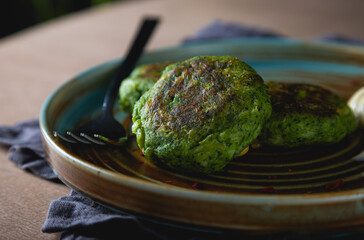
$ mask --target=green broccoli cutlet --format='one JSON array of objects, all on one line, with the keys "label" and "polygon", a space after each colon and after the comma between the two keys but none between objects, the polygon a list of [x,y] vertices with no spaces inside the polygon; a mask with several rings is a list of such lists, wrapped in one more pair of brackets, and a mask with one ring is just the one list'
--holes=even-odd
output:
[{"label": "green broccoli cutlet", "polygon": [[272,115],[265,125],[259,137],[259,142],[266,145],[285,147],[295,147],[309,145],[315,145],[335,143],[340,141],[346,136],[356,130],[357,124],[353,112],[344,100],[332,92],[319,86],[310,85],[308,84],[290,83],[268,82],[269,94],[271,98],[272,110]]},{"label": "green broccoli cutlet", "polygon": [[138,144],[147,159],[158,165],[163,165],[180,172],[191,173],[208,174],[222,169],[229,161],[238,156],[240,152],[255,140],[271,113],[271,106],[267,88],[262,79],[252,68],[237,58],[231,57],[199,56],[181,62],[170,65],[166,68],[158,82],[138,100],[134,107],[132,131],[136,134]]},{"label": "green broccoli cutlet", "polygon": [[119,87],[120,104],[119,106],[121,110],[131,114],[135,103],[145,92],[151,88],[160,77],[162,73],[166,66],[172,63],[170,62],[162,62],[164,63],[159,63],[145,64],[138,67],[134,69],[134,70],[128,78],[122,81],[120,88]]}]

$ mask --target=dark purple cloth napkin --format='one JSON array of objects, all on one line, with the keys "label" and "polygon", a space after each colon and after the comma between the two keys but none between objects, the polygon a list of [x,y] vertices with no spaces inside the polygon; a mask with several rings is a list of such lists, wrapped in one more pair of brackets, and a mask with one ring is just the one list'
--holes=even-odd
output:
[{"label": "dark purple cloth napkin", "polygon": [[241,24],[242,23],[226,22],[215,20],[190,37],[188,37],[181,42],[185,43],[189,43],[205,41],[205,40],[224,39],[247,37],[282,37],[282,35],[274,31],[269,30]]},{"label": "dark purple cloth napkin", "polygon": [[132,215],[119,213],[96,203],[92,200],[72,190],[69,196],[64,196],[56,200],[51,202],[47,218],[41,230],[48,233],[57,232],[63,232],[61,239],[67,240],[106,239],[148,239],[152,240],[163,239],[167,240],[170,239],[182,240],[189,239],[218,239],[222,234],[211,233],[207,232],[198,232],[174,227],[151,221],[143,220]]},{"label": "dark purple cloth napkin", "polygon": [[[217,39],[245,38],[253,37],[257,38],[262,37],[267,38],[281,38],[285,37],[285,36],[275,31],[263,28],[253,26],[245,25],[241,23],[220,21],[221,20],[214,20],[209,24],[193,35],[184,39],[182,43],[186,44],[190,43],[199,42]],[[337,33],[331,33],[320,36],[315,39],[317,40],[340,43],[355,45],[364,45],[363,41]]]},{"label": "dark purple cloth napkin", "polygon": [[19,167],[36,175],[42,178],[53,181],[59,181],[57,177],[52,170],[45,158],[42,142],[41,135],[39,128],[39,121],[35,119],[19,123],[13,126],[0,126],[0,145],[8,148],[8,155],[9,159],[13,162]]},{"label": "dark purple cloth napkin", "polygon": [[[281,236],[274,236],[254,237],[250,236],[236,235],[229,233],[213,233],[182,229],[177,227],[162,224],[131,215],[116,212],[96,203],[90,199],[78,193],[71,191],[70,195],[62,197],[51,202],[47,217],[41,230],[46,233],[63,232],[61,239],[89,240],[108,239],[163,239],[167,240],[172,239],[262,239],[306,239],[304,236],[285,234]],[[39,127],[38,120],[31,120],[11,126],[4,126],[0,127],[0,144],[8,149],[8,155],[10,160],[14,162],[17,166],[38,176],[51,181],[58,181],[58,179],[46,161],[43,151]],[[202,29],[194,35],[183,40],[184,44],[214,39],[229,38],[264,37],[284,37],[280,34],[272,31],[230,22],[214,21]],[[328,41],[341,42],[356,44],[362,44],[361,42],[344,36],[332,34],[317,39]],[[316,239],[311,236],[309,239]]]}]

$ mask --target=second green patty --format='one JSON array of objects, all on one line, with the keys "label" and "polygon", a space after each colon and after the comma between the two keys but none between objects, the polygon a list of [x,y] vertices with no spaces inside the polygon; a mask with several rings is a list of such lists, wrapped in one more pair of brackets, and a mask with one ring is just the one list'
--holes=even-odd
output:
[{"label": "second green patty", "polygon": [[308,84],[291,83],[267,82],[271,99],[272,109],[272,115],[265,125],[259,137],[259,142],[266,145],[282,147],[296,147],[300,146],[330,144],[338,142],[357,128],[357,123],[354,115],[347,103],[334,93],[321,87]]},{"label": "second green patty", "polygon": [[157,82],[166,66],[172,63],[170,62],[163,62],[161,63],[156,63],[144,64],[135,68],[134,70],[127,79],[123,80],[119,89],[120,102],[119,106],[122,111],[132,114],[133,108],[138,99],[147,91]]},{"label": "second green patty", "polygon": [[158,82],[147,92],[143,95],[135,105],[133,113],[133,131],[136,135],[138,144],[147,159],[157,164],[161,164],[182,172],[209,174],[223,168],[229,161],[238,156],[240,152],[255,140],[271,113],[271,106],[267,88],[262,79],[252,68],[240,60],[232,57],[221,57],[202,56],[189,59],[185,61],[170,65],[166,68]]}]

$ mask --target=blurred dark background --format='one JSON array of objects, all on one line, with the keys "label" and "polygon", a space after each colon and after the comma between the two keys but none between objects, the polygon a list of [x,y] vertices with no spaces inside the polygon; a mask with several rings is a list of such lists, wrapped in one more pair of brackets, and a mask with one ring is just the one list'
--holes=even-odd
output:
[{"label": "blurred dark background", "polygon": [[7,0],[2,2],[0,9],[0,38],[10,35],[28,27],[71,13],[92,7],[98,5],[123,0]]}]

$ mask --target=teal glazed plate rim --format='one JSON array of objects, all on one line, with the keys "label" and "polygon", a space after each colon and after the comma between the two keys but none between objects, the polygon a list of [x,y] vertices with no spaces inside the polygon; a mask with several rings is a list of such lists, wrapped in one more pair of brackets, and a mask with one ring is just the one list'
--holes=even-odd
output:
[{"label": "teal glazed plate rim", "polygon": [[[225,231],[242,231],[248,233],[260,233],[290,231],[301,231],[319,233],[335,232],[344,233],[364,230],[364,157],[362,153],[364,149],[364,132],[360,129],[340,142],[331,146],[299,148],[287,150],[277,149],[250,149],[247,154],[232,161],[223,170],[208,176],[194,176],[184,175],[165,169],[159,168],[146,161],[138,149],[133,136],[123,148],[76,145],[69,145],[53,136],[54,130],[62,133],[97,115],[100,110],[102,99],[112,75],[121,59],[115,59],[91,68],[79,74],[56,89],[46,100],[40,113],[40,126],[47,160],[62,181],[73,189],[108,207],[121,211],[168,223],[202,229],[209,229]],[[243,39],[221,40],[183,45],[151,52],[144,54],[139,64],[168,61],[179,61],[198,55],[235,56],[250,64],[267,81],[303,82],[324,86],[347,100],[358,89],[364,85],[364,48],[340,44],[273,38],[251,38]],[[132,118],[115,107],[115,117],[129,129]]]}]

